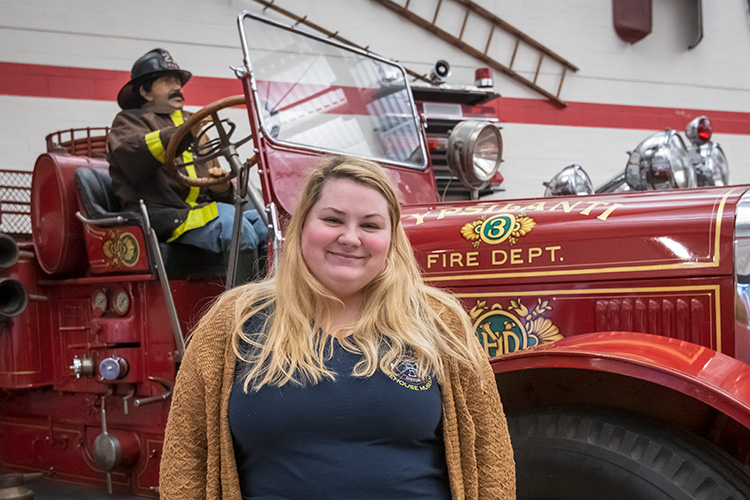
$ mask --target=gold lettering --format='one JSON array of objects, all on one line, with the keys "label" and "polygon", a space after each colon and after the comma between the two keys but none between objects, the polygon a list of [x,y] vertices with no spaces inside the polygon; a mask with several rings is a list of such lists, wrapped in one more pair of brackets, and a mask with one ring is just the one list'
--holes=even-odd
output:
[{"label": "gold lettering", "polygon": [[497,339],[498,341],[498,335],[491,330],[488,323],[484,323],[479,331],[482,335],[482,342],[481,342],[484,347],[485,353],[489,356],[490,354],[489,349],[492,348],[498,349]]},{"label": "gold lettering", "polygon": [[540,202],[533,204],[523,208],[522,210],[525,211],[544,211],[545,209],[545,202]]},{"label": "gold lettering", "polygon": [[453,207],[455,208],[445,209],[440,210],[440,214],[437,218],[438,220],[442,219],[448,214],[456,214],[461,212],[463,208],[459,207]]},{"label": "gold lettering", "polygon": [[520,205],[515,205],[511,203],[507,203],[501,210],[502,211],[518,211],[521,209]]},{"label": "gold lettering", "polygon": [[528,249],[528,263],[532,263],[533,259],[542,255],[543,251],[542,252],[542,248],[537,247],[533,247]]},{"label": "gold lettering", "polygon": [[[492,265],[493,265],[497,266],[505,264],[505,262],[507,262],[508,255],[506,254],[508,253],[503,250],[494,250],[492,253]],[[503,256],[501,261],[496,260],[498,255],[499,255]]]},{"label": "gold lettering", "polygon": [[596,218],[605,222],[608,217],[610,215],[617,209],[617,208],[625,206],[623,205],[618,203],[614,203],[611,207],[607,208],[604,212],[597,217]]},{"label": "gold lettering", "polygon": [[408,214],[411,216],[415,218],[416,220],[416,225],[422,224],[424,221],[424,217],[425,217],[431,213],[431,211],[429,211],[423,214]]},{"label": "gold lettering", "polygon": [[481,206],[470,206],[472,207],[468,207],[464,208],[464,212],[474,214],[483,212],[485,209]]},{"label": "gold lettering", "polygon": [[463,267],[462,260],[462,254],[460,253],[451,253],[450,256],[450,267],[454,267],[455,266],[459,267]]},{"label": "gold lettering", "polygon": [[[555,252],[561,249],[561,246],[554,246],[550,247],[545,247],[545,250],[550,252],[551,262],[555,262],[556,260]],[[562,258],[559,259],[562,260]]]},{"label": "gold lettering", "polygon": [[511,264],[523,264],[523,260],[520,255],[522,250],[523,249],[517,248],[515,249],[511,249]]},{"label": "gold lettering", "polygon": [[597,202],[591,201],[593,202],[585,202],[589,204],[589,207],[580,212],[582,216],[583,215],[590,215],[592,209],[598,206],[603,205],[605,206],[609,204],[605,202]]},{"label": "gold lettering", "polygon": [[503,353],[507,353],[511,352],[509,344],[509,339],[512,337],[515,341],[515,345],[518,350],[522,347],[521,340],[511,329],[512,325],[510,322],[506,321],[504,325],[504,330],[502,333],[504,349]]},{"label": "gold lettering", "polygon": [[571,206],[570,202],[566,201],[561,201],[561,202],[551,208],[550,211],[555,211],[558,207],[562,207],[564,212],[566,213],[570,213],[574,208],[580,204],[580,201],[576,202]]},{"label": "gold lettering", "polygon": [[479,254],[479,252],[475,251],[473,252],[468,252],[466,255],[466,266],[469,267],[475,267],[479,265],[477,258]]},{"label": "gold lettering", "polygon": [[427,255],[427,268],[430,269],[437,261],[438,256],[435,254],[433,254],[432,253]]}]

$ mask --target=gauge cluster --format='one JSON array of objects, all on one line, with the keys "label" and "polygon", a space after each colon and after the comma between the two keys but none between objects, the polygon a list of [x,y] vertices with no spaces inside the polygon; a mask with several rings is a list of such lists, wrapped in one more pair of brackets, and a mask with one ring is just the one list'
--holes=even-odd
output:
[{"label": "gauge cluster", "polygon": [[105,289],[98,289],[92,294],[91,301],[91,307],[93,316],[98,318],[110,314],[118,316],[126,316],[130,310],[131,304],[131,296],[128,290],[121,288],[111,290]]}]

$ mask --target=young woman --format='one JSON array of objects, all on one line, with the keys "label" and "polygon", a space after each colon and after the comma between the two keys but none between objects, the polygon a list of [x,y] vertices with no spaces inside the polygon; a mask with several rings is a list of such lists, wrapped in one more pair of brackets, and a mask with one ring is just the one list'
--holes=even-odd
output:
[{"label": "young woman", "polygon": [[515,469],[507,426],[491,370],[459,302],[449,294],[425,285],[402,225],[397,195],[384,170],[372,162],[348,157],[330,157],[312,171],[286,233],[284,250],[276,276],[226,292],[202,319],[193,334],[177,377],[165,438],[160,477],[160,495],[163,500],[192,498],[264,500],[515,499]]}]

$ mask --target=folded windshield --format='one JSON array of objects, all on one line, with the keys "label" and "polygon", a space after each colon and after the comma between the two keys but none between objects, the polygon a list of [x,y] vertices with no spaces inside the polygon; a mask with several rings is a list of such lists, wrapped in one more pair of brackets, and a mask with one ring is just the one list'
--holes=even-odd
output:
[{"label": "folded windshield", "polygon": [[248,15],[240,24],[247,42],[246,53],[257,89],[258,102],[263,127],[273,140],[331,152],[354,155],[422,168],[426,165],[425,149],[417,125],[416,112],[403,69],[398,65],[344,46],[323,41],[296,30]]}]

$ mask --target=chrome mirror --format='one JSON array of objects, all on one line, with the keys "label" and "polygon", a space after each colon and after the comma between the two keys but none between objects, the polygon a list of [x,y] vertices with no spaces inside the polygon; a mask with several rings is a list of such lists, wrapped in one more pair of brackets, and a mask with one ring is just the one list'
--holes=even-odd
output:
[{"label": "chrome mirror", "polygon": [[632,190],[649,190],[683,188],[696,187],[695,173],[693,165],[683,140],[675,130],[667,129],[666,130],[652,135],[640,143],[635,150],[629,153],[629,158],[625,170],[625,180]]},{"label": "chrome mirror", "polygon": [[576,164],[572,164],[564,168],[548,182],[543,183],[546,187],[545,196],[559,196],[572,195],[581,196],[594,194],[594,189],[593,184],[589,176],[581,166]]}]

